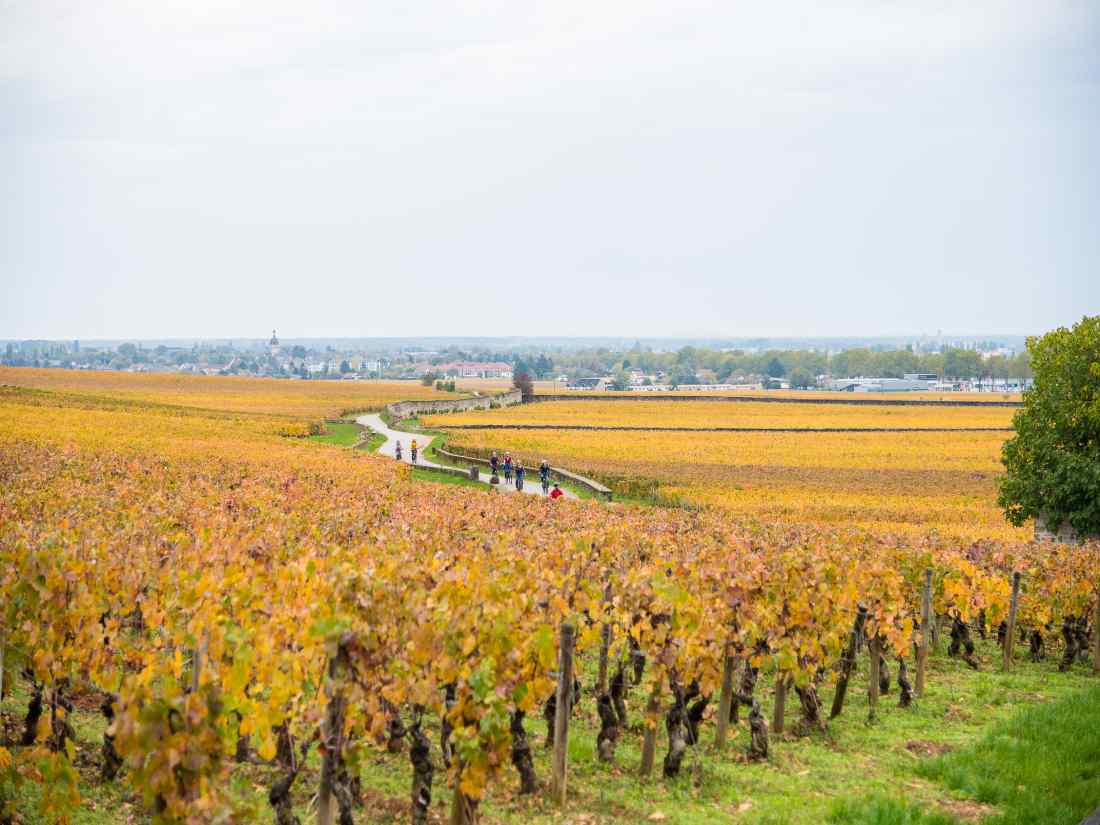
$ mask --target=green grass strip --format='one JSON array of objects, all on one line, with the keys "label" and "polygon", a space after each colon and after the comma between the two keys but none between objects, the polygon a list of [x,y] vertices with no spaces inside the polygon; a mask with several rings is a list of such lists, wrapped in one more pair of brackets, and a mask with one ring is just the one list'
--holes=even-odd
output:
[{"label": "green grass strip", "polygon": [[1100,685],[1095,685],[1048,704],[1023,709],[1008,720],[997,725],[975,745],[957,752],[949,753],[922,766],[921,773],[971,797],[982,803],[996,806],[1001,812],[985,821],[985,825],[1076,825],[1100,804]]},{"label": "green grass strip", "polygon": [[925,814],[903,802],[886,798],[873,798],[857,800],[845,800],[836,804],[827,821],[835,825],[958,825],[958,820],[946,814]]},{"label": "green grass strip", "polygon": [[[961,795],[991,808],[991,813],[979,821],[984,825],[1076,825],[1100,805],[1100,684],[1070,694],[1050,703],[1025,708],[995,726],[973,745],[921,763],[916,772]],[[945,813],[925,813],[901,801],[882,797],[837,802],[827,820],[835,825],[954,825],[958,820]]]},{"label": "green grass strip", "polygon": [[326,423],[323,434],[309,437],[311,441],[348,447],[354,445],[359,438],[362,427],[354,423]]},{"label": "green grass strip", "polygon": [[422,467],[414,467],[412,470],[412,478],[416,480],[460,486],[464,486],[480,488],[483,492],[488,492],[488,487],[480,482],[474,481],[470,479],[457,476],[430,468]]}]

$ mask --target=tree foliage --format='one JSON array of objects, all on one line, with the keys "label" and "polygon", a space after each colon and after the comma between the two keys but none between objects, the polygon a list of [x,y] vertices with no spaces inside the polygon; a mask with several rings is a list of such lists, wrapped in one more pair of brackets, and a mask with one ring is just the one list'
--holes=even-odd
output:
[{"label": "tree foliage", "polygon": [[525,371],[514,373],[513,382],[513,386],[521,391],[522,399],[524,403],[530,402],[534,397],[534,390],[533,381],[530,374]]},{"label": "tree foliage", "polygon": [[800,367],[792,370],[789,377],[790,385],[792,389],[806,389],[816,385],[816,379],[805,369]]},{"label": "tree foliage", "polygon": [[1001,457],[1008,474],[1002,479],[999,501],[1010,521],[1018,525],[1030,518],[1041,517],[1054,531],[1067,523],[1080,535],[1100,534],[1100,316],[1086,317],[1070,329],[1060,328],[1028,342],[1035,385],[1024,394],[1024,406],[1014,417],[1016,436],[1005,443]]}]

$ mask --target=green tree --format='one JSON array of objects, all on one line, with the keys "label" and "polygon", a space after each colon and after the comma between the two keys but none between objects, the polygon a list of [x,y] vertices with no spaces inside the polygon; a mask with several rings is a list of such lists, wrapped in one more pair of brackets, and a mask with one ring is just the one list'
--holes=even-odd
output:
[{"label": "green tree", "polygon": [[1030,366],[1030,355],[1026,352],[1022,352],[1012,357],[1008,363],[1008,371],[1009,377],[1024,380],[1030,379],[1034,376]]},{"label": "green tree", "polygon": [[901,350],[876,353],[877,368],[876,372],[882,377],[902,378],[907,373],[918,372],[918,359],[911,351]]},{"label": "green tree", "polygon": [[954,349],[948,349],[944,356],[944,377],[955,379],[967,379],[981,376],[983,366],[980,354],[974,350]]},{"label": "green tree", "polygon": [[624,391],[630,389],[630,377],[628,373],[621,369],[614,372],[610,385],[610,389],[617,391]]},{"label": "green tree", "polygon": [[785,373],[785,369],[781,361],[777,357],[773,357],[769,362],[766,369],[767,374],[769,377],[776,378],[783,376]]},{"label": "green tree", "polygon": [[1024,406],[1014,415],[1015,436],[1004,444],[1001,458],[1007,472],[1001,480],[998,500],[1010,522],[1019,526],[1029,518],[1041,517],[1054,532],[1067,523],[1079,535],[1100,535],[1100,316],[1086,317],[1070,329],[1060,328],[1039,338],[1030,338],[1027,344],[1035,383],[1024,395]]},{"label": "green tree", "polygon": [[534,367],[536,374],[539,378],[549,378],[553,370],[553,362],[544,354],[540,354],[535,363]]},{"label": "green tree", "polygon": [[670,375],[670,383],[675,386],[699,384],[699,382],[694,368],[683,364],[674,368]]},{"label": "green tree", "polygon": [[688,367],[695,368],[698,356],[698,350],[691,346],[685,346],[676,352],[675,357],[676,364]]},{"label": "green tree", "polygon": [[830,372],[836,377],[847,377],[866,376],[873,371],[873,353],[865,348],[854,348],[840,352],[833,356],[830,362]]},{"label": "green tree", "polygon": [[789,378],[790,387],[793,389],[805,389],[817,385],[814,377],[806,368],[798,367],[791,371]]}]

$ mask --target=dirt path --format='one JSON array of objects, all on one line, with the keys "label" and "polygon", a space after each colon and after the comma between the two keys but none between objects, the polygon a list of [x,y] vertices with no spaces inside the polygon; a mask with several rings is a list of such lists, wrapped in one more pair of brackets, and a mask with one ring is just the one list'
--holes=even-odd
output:
[{"label": "dirt path", "polygon": [[[411,445],[414,438],[418,443],[421,451],[415,466],[437,468],[442,466],[425,458],[422,451],[430,444],[432,437],[393,429],[386,425],[378,414],[366,414],[356,418],[357,423],[383,436],[387,440],[378,448],[377,453],[392,458],[396,458],[396,447],[399,442],[402,447],[402,461],[411,465]],[[529,467],[522,494],[543,496],[538,479],[537,470]],[[506,484],[501,477],[501,483],[496,487],[500,492],[516,493],[515,486]],[[562,488],[565,497],[575,499],[579,497],[572,491]],[[483,475],[480,480],[488,486],[488,479]]]}]

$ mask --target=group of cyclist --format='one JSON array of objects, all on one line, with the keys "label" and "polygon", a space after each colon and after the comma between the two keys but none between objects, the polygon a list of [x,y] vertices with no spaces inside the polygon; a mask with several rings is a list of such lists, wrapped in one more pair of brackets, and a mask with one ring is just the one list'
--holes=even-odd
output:
[{"label": "group of cyclist", "polygon": [[[418,456],[418,443],[416,439],[413,439],[410,446],[410,456],[412,464],[417,464]],[[396,460],[400,462],[402,459],[402,446],[400,441],[396,441],[395,454]]]},{"label": "group of cyclist", "polygon": [[[513,484],[513,478],[516,491],[523,491],[526,470],[521,461],[513,460],[509,452],[505,452],[503,459],[494,450],[489,460],[492,476],[497,479],[502,472],[506,484]],[[561,497],[563,493],[558,483],[552,483],[550,478],[551,468],[547,461],[543,459],[538,468],[538,472],[542,493],[553,499]]]},{"label": "group of cyclist", "polygon": [[[492,473],[492,483],[499,483],[499,476],[502,470],[506,484],[513,484],[517,491],[523,491],[526,470],[521,461],[514,461],[509,452],[504,453],[503,461],[494,450],[490,459],[490,466]],[[564,493],[557,482],[552,483],[550,478],[551,468],[547,461],[543,459],[538,468],[538,473],[543,494],[552,499],[560,498]],[[419,448],[417,440],[413,439],[410,446],[410,458],[413,465],[417,464]],[[403,455],[401,442],[397,441],[395,447],[395,456],[397,461],[401,461]]]}]

